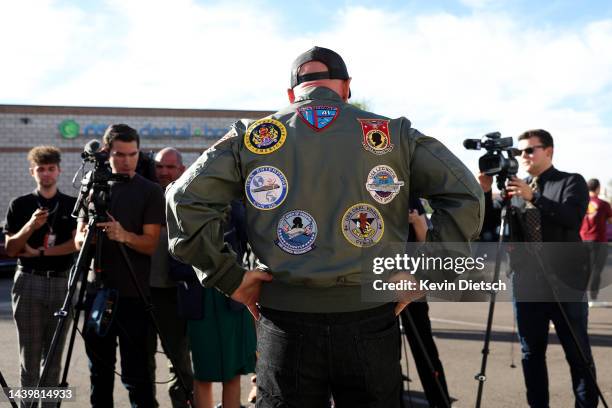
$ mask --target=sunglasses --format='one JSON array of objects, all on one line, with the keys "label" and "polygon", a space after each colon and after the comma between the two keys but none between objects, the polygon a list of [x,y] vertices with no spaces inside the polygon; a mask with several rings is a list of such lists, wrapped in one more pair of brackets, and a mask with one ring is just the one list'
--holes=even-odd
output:
[{"label": "sunglasses", "polygon": [[524,152],[530,155],[534,153],[535,149],[540,148],[546,148],[546,146],[542,145],[538,145],[534,146],[528,147],[524,149],[517,149],[520,154],[521,154]]}]

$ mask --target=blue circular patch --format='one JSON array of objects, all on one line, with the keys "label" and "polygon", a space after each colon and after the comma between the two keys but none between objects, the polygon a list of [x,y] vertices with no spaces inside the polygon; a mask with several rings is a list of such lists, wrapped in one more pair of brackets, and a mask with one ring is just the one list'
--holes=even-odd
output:
[{"label": "blue circular patch", "polygon": [[263,210],[270,210],[279,206],[286,198],[288,190],[288,184],[287,179],[283,173],[278,169],[272,166],[260,166],[251,171],[248,176],[245,183],[245,192],[248,200],[255,208]]},{"label": "blue circular patch", "polygon": [[282,250],[288,253],[296,255],[303,254],[315,248],[314,244],[318,232],[316,223],[313,217],[307,212],[300,210],[293,210],[284,214],[278,224],[277,229],[277,235],[278,239],[275,242]]}]

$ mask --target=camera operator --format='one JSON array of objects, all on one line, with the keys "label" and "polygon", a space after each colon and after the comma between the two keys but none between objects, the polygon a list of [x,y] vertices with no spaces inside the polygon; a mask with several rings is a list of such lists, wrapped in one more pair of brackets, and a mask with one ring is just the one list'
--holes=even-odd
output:
[{"label": "camera operator", "polygon": [[[76,229],[76,222],[70,215],[76,198],[61,193],[57,187],[61,157],[59,149],[52,146],[37,146],[30,150],[28,157],[30,172],[36,183],[36,190],[29,194],[15,198],[9,205],[6,217],[5,229],[6,237],[6,250],[9,256],[18,256],[18,264],[14,279],[12,294],[13,315],[17,329],[20,354],[20,378],[22,387],[35,387],[39,381],[41,363],[47,354],[55,329],[55,319],[53,313],[61,307],[67,290],[67,279],[73,258],[71,254],[75,251],[73,239]],[[66,333],[64,330],[55,356],[51,356],[51,360],[43,362],[50,365],[50,371],[43,386],[58,386],[61,362],[60,358]]]},{"label": "camera operator", "polygon": [[[596,407],[598,398],[595,385],[588,373],[589,366],[584,364],[579,351],[572,339],[568,323],[572,325],[579,344],[594,372],[594,368],[587,331],[588,309],[586,302],[528,302],[519,300],[526,288],[542,287],[534,268],[536,261],[533,255],[526,259],[512,258],[515,309],[519,338],[522,349],[522,363],[529,407],[549,407],[548,379],[546,363],[546,351],[548,340],[549,321],[553,322],[570,367],[576,406]],[[549,132],[540,129],[527,131],[519,136],[520,165],[530,174],[524,181],[514,176],[509,181],[507,187],[514,208],[521,206],[534,215],[531,220],[525,215],[522,234],[517,240],[528,242],[580,242],[579,229],[588,204],[587,186],[582,176],[558,171],[552,164],[554,148],[553,139]],[[571,274],[574,279],[586,281],[588,277],[579,258],[579,246],[571,249],[572,254],[556,254],[557,258],[562,258],[564,262],[571,259],[565,266],[562,262],[548,262],[551,272],[561,276]],[[492,199],[492,177],[481,173],[478,179],[485,193],[485,224],[500,223],[500,211]],[[560,307],[565,311],[568,321],[563,317]],[[518,225],[514,218],[511,225]],[[549,248],[541,252],[546,254]]]},{"label": "camera operator", "polygon": [[[103,142],[109,154],[109,162],[113,173],[123,173],[129,175],[129,182],[114,182],[110,188],[110,202],[108,214],[98,214],[98,216],[108,215],[108,222],[99,222],[95,225],[103,230],[101,272],[96,271],[92,287],[102,287],[116,290],[118,294],[115,311],[107,333],[102,337],[89,326],[84,335],[86,350],[90,364],[91,388],[90,401],[93,407],[113,407],[114,368],[116,359],[116,343],[118,337],[120,349],[122,382],[127,389],[132,406],[151,407],[156,405],[152,380],[148,362],[147,340],[149,333],[153,329],[148,312],[131,278],[127,260],[123,257],[119,245],[124,245],[139,286],[146,297],[150,297],[149,282],[151,259],[159,241],[160,228],[163,221],[163,194],[160,186],[135,173],[139,152],[139,136],[135,129],[123,124],[116,124],[108,127],[105,132]],[[79,215],[78,233],[75,240],[78,248],[82,247],[87,230],[87,213],[82,210]],[[96,294],[88,290],[85,304],[88,316]]]}]

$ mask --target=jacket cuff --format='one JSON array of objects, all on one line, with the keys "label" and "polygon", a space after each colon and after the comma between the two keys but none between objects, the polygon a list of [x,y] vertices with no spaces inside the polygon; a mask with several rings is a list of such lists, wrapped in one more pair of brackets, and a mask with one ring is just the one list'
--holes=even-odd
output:
[{"label": "jacket cuff", "polygon": [[240,285],[246,270],[242,267],[235,263],[231,268],[224,272],[222,277],[216,282],[214,286],[227,296],[229,297]]}]

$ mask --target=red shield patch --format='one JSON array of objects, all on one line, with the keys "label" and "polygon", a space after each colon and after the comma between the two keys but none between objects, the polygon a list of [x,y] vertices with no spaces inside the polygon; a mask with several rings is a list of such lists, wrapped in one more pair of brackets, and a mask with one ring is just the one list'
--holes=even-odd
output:
[{"label": "red shield patch", "polygon": [[362,144],[366,150],[378,155],[386,154],[392,150],[394,146],[392,144],[388,126],[390,121],[381,119],[358,119],[361,126],[363,135]]}]

